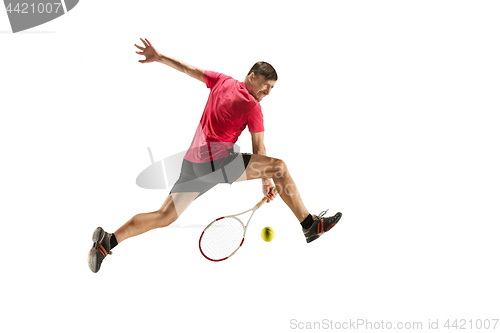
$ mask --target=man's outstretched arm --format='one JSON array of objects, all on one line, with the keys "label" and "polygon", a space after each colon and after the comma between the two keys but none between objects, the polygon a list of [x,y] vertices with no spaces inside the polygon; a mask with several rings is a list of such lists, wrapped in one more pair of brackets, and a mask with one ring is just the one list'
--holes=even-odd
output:
[{"label": "man's outstretched arm", "polygon": [[205,83],[204,74],[204,70],[191,65],[185,62],[169,57],[163,55],[157,51],[147,39],[143,40],[141,37],[141,40],[145,47],[138,46],[137,44],[133,44],[143,52],[136,51],[137,54],[143,55],[147,58],[143,60],[139,60],[139,62],[144,63],[155,62],[159,62],[169,66],[194,78],[204,83]]}]

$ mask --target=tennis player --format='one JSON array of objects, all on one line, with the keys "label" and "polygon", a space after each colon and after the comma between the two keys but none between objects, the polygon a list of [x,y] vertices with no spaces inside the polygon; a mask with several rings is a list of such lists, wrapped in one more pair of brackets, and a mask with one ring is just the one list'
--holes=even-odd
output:
[{"label": "tennis player", "polygon": [[[205,84],[211,91],[199,124],[190,147],[184,158],[179,179],[174,186],[163,204],[157,211],[135,215],[112,234],[105,232],[100,226],[95,230],[93,236],[93,245],[88,256],[88,263],[92,272],[98,272],[104,259],[114,247],[126,239],[154,229],[168,226],[176,220],[194,200],[218,184],[257,179],[262,180],[262,189],[269,202],[279,195],[292,211],[301,225],[307,243],[312,242],[331,229],[341,219],[341,212],[331,217],[323,217],[326,212],[312,216],[306,208],[284,161],[266,156],[266,149],[264,143],[264,124],[260,102],[270,94],[278,79],[276,71],[268,62],[257,62],[249,71],[243,82],[238,81],[224,74],[201,69],[159,53],[147,39],[141,39],[143,46],[135,45],[139,50],[135,52],[146,57],[140,63],[158,62],[169,66]],[[233,147],[241,133],[248,126],[252,140],[253,154],[242,154],[234,151]],[[278,193],[272,192],[275,187]]]}]

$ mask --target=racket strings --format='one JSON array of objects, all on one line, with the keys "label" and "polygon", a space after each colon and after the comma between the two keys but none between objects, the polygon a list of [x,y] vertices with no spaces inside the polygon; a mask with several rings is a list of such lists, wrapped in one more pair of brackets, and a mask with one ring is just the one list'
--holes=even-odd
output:
[{"label": "racket strings", "polygon": [[232,254],[240,245],[244,235],[244,226],[237,218],[226,217],[210,225],[205,231],[200,241],[200,247],[205,256],[213,260],[218,260],[226,258]]}]

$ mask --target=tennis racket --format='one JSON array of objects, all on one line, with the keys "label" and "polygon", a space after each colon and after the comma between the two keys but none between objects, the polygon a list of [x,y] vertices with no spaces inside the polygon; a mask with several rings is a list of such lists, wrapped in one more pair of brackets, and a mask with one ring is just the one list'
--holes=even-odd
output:
[{"label": "tennis racket", "polygon": [[[239,214],[221,217],[213,221],[205,228],[200,237],[199,244],[200,253],[207,259],[216,262],[225,260],[234,255],[243,244],[248,226],[256,210],[260,208],[269,199],[265,197],[252,208]],[[237,216],[250,212],[251,210],[252,213],[245,227],[243,223]],[[274,188],[272,192],[277,192]]]}]

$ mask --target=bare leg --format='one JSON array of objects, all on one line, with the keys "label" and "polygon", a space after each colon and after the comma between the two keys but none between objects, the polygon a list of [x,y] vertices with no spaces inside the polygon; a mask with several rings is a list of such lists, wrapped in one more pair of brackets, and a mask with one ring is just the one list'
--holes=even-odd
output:
[{"label": "bare leg", "polygon": [[117,230],[114,234],[118,243],[119,243],[126,239],[146,232],[156,228],[166,227],[175,221],[193,201],[200,193],[194,192],[188,193],[174,193],[169,195],[159,210],[154,212],[138,214],[134,216]]},{"label": "bare leg", "polygon": [[309,214],[302,200],[299,192],[290,174],[284,161],[277,159],[261,155],[253,154],[246,171],[237,181],[272,178],[280,196],[292,211],[301,223]]}]

